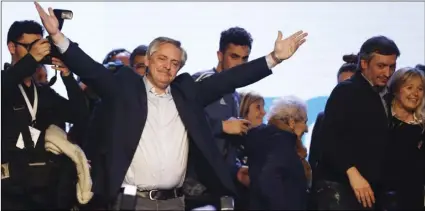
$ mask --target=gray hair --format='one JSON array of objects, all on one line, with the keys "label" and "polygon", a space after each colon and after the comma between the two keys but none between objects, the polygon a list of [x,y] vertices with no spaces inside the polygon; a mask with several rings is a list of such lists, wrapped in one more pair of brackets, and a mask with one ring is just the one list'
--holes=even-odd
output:
[{"label": "gray hair", "polygon": [[[408,80],[415,77],[419,77],[421,79],[424,90],[425,88],[425,77],[424,73],[420,70],[415,68],[410,67],[406,67],[398,70],[393,74],[388,83],[388,85],[389,91],[393,94],[397,94],[395,93],[399,92],[403,85]],[[415,116],[420,120],[424,120],[425,116],[424,114],[425,112],[425,101],[424,103],[425,98],[424,98],[421,103],[418,107],[415,112]]]},{"label": "gray hair", "polygon": [[182,54],[180,64],[180,69],[184,66],[187,60],[187,54],[185,50],[181,47],[181,42],[177,40],[171,38],[165,37],[158,37],[154,39],[149,45],[147,52],[148,57],[149,57],[158,50],[159,46],[163,44],[171,44],[175,46],[180,50]]},{"label": "gray hair", "polygon": [[269,112],[269,117],[268,119],[269,121],[273,119],[285,121],[283,122],[288,123],[290,119],[292,119],[297,122],[298,121],[302,121],[306,120],[307,110],[307,106],[305,102],[299,98],[295,96],[287,96],[274,100]]}]

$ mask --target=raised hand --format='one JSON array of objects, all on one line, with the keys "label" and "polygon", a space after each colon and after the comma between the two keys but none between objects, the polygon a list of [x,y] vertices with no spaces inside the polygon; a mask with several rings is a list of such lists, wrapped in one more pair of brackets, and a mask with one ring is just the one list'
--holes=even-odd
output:
[{"label": "raised hand", "polygon": [[53,9],[49,7],[48,9],[49,13],[50,14],[47,14],[38,2],[34,2],[35,5],[42,22],[43,25],[48,33],[52,36],[56,35],[60,33],[58,20],[54,14]]},{"label": "raised hand", "polygon": [[305,38],[306,38],[308,34],[302,31],[299,31],[284,39],[281,31],[279,31],[277,40],[275,42],[274,53],[277,58],[278,59],[283,61],[291,57],[297,50],[306,40]]}]

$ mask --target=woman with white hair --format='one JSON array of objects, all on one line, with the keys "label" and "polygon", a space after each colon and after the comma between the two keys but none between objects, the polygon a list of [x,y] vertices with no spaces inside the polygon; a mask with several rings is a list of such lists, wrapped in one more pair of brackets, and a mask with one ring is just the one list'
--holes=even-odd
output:
[{"label": "woman with white hair", "polygon": [[302,145],[300,139],[307,130],[307,112],[306,104],[301,100],[295,97],[289,96],[275,101],[270,111],[267,125],[261,125],[250,130],[246,136],[246,151],[248,158],[250,185],[250,208],[256,210],[305,210],[307,202],[307,180],[302,160],[298,152]]},{"label": "woman with white hair", "polygon": [[424,137],[424,96],[425,80],[424,73],[420,70],[413,68],[402,68],[393,74],[388,83],[389,92],[393,95],[390,101],[392,115],[390,123],[390,139],[386,146],[382,178],[382,196],[379,192],[377,198],[381,198],[382,208],[386,210],[423,210],[424,202],[425,162],[425,148],[423,143]]}]

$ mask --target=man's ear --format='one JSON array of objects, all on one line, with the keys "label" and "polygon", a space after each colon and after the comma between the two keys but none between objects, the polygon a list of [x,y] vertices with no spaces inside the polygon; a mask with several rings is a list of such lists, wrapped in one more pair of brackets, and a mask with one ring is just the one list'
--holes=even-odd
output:
[{"label": "man's ear", "polygon": [[366,70],[368,66],[368,61],[361,59],[363,60],[360,60],[361,69],[364,70]]},{"label": "man's ear", "polygon": [[224,55],[223,54],[221,51],[217,51],[217,58],[220,64],[221,63],[222,63]]},{"label": "man's ear", "polygon": [[149,57],[151,57],[146,55],[144,58],[144,63],[147,68],[149,65]]},{"label": "man's ear", "polygon": [[289,127],[293,130],[295,129],[295,122],[293,118],[290,118],[288,122]]},{"label": "man's ear", "polygon": [[12,42],[10,42],[7,44],[9,52],[13,55],[16,53],[16,45]]}]

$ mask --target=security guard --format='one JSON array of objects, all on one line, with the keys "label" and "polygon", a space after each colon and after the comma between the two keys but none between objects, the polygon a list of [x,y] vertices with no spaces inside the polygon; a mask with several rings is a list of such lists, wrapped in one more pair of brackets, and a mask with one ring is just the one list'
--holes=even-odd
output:
[{"label": "security guard", "polygon": [[66,122],[77,124],[88,117],[88,111],[82,91],[70,71],[63,65],[59,59],[53,59],[54,69],[61,71],[62,79],[67,89],[69,100],[62,97],[47,85],[37,85],[31,77],[35,72],[41,60],[50,53],[50,45],[48,41],[42,38],[43,30],[41,25],[33,21],[16,21],[10,27],[7,38],[7,45],[12,57],[12,62],[9,68],[1,72],[1,100],[2,104],[1,143],[1,208],[7,210],[28,210],[69,209],[74,205],[76,197],[75,191],[76,171],[71,160],[64,156],[57,156],[45,150],[44,141],[45,130],[52,124],[62,124]]}]

